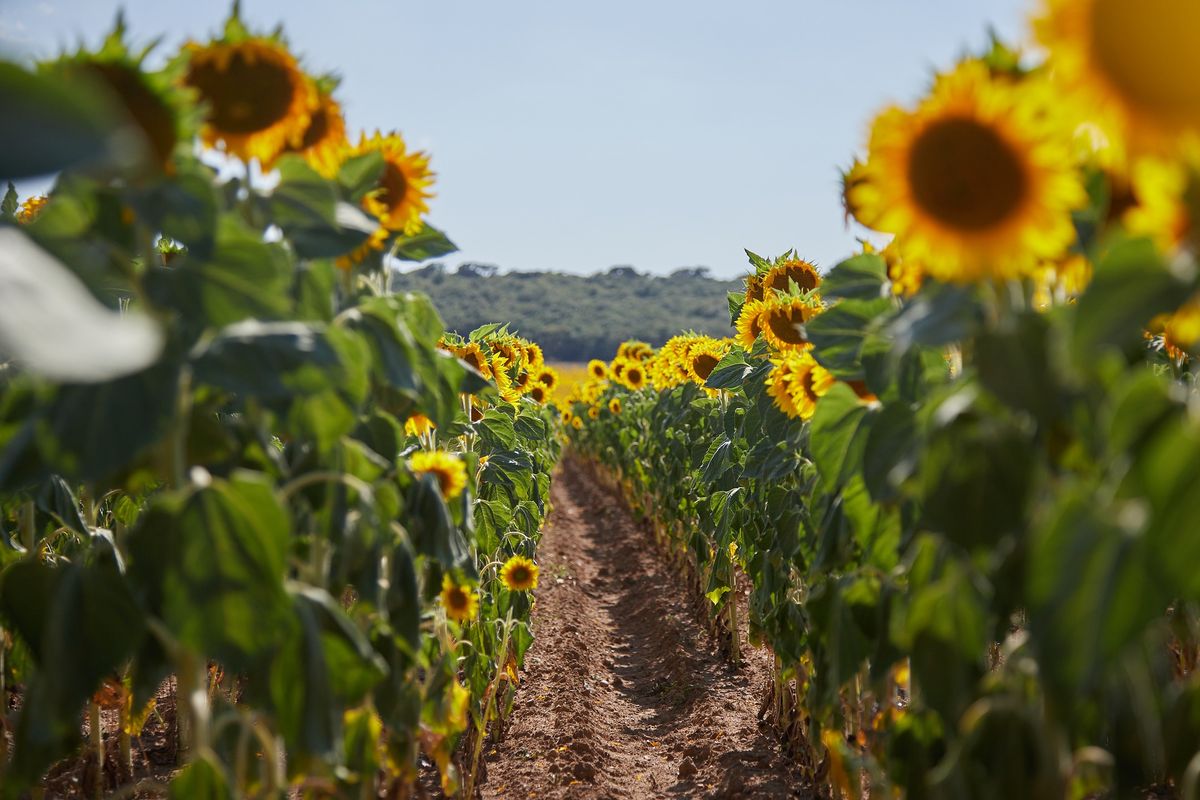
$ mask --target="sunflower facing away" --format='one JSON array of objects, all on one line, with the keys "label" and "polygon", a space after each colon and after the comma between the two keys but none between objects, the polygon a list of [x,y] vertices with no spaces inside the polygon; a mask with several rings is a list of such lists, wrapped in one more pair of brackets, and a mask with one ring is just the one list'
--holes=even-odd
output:
[{"label": "sunflower facing away", "polygon": [[820,275],[815,265],[798,258],[785,258],[761,276],[762,290],[765,297],[775,292],[787,293],[792,282],[796,283],[802,291],[810,291],[817,288],[820,283]]},{"label": "sunflower facing away", "polygon": [[466,486],[467,480],[466,467],[462,460],[455,455],[440,450],[414,452],[409,461],[409,468],[419,476],[430,474],[436,478],[443,498],[449,500],[458,497]]},{"label": "sunflower facing away", "polygon": [[969,60],[950,73],[939,77],[930,95],[913,110],[888,108],[873,123],[863,181],[850,190],[850,200],[864,225],[896,235],[904,256],[917,260],[933,277],[958,283],[1029,274],[1040,259],[1056,258],[1071,244],[1075,235],[1070,213],[1087,200],[1073,163],[1070,140],[1048,108],[1042,88],[992,78],[983,64]]},{"label": "sunflower facing away", "polygon": [[467,585],[458,583],[448,574],[444,574],[440,596],[441,603],[448,618],[461,622],[469,621],[477,615],[479,603],[478,595]]},{"label": "sunflower facing away", "polygon": [[222,142],[226,152],[246,161],[255,158],[267,166],[287,147],[302,140],[319,100],[314,82],[301,69],[295,56],[277,39],[251,35],[234,14],[229,20],[223,38],[202,45],[191,41],[185,45],[186,68],[183,77],[184,84],[196,90],[207,109],[201,132],[203,143],[211,148]]},{"label": "sunflower facing away", "polygon": [[1095,118],[1108,138],[1105,144],[1119,167],[1125,153],[1151,150],[1162,153],[1185,144],[1195,146],[1200,138],[1200,52],[1196,37],[1200,29],[1200,4],[1187,0],[1043,0],[1043,10],[1034,21],[1035,34],[1050,52],[1050,66],[1071,97],[1085,105],[1088,115]]},{"label": "sunflower facing away", "polygon": [[536,589],[537,585],[539,568],[532,560],[520,555],[514,555],[507,560],[501,569],[500,576],[505,587],[511,591],[525,591]]},{"label": "sunflower facing away", "polygon": [[803,331],[802,325],[823,311],[818,301],[813,298],[778,296],[768,298],[761,313],[759,325],[763,336],[772,347],[779,350],[803,348],[808,347],[808,341]]}]

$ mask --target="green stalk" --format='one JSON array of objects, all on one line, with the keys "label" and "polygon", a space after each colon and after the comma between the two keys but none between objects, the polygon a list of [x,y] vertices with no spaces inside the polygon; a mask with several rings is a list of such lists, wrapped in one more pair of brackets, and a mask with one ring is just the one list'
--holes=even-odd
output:
[{"label": "green stalk", "polygon": [[92,793],[95,800],[101,800],[103,794],[105,757],[102,726],[101,711],[100,706],[92,701],[89,705],[89,719],[91,731],[91,741],[96,757],[96,775]]}]

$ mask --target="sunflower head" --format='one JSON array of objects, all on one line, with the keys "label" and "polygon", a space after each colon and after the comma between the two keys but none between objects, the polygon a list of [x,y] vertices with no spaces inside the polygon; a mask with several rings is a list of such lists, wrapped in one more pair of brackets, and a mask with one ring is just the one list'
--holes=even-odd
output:
[{"label": "sunflower head", "polygon": [[545,404],[549,398],[549,392],[546,386],[538,382],[531,382],[525,395],[540,405]]},{"label": "sunflower head", "polygon": [[439,450],[432,451],[419,451],[413,454],[409,461],[409,468],[418,476],[429,474],[434,476],[444,499],[449,500],[458,497],[466,486],[467,481],[466,466],[458,456]]},{"label": "sunflower head", "polygon": [[619,397],[613,397],[609,400],[608,407],[609,412],[614,415],[620,415],[622,411],[622,404]]},{"label": "sunflower head", "polygon": [[39,215],[49,201],[48,197],[44,195],[38,195],[36,196],[31,196],[22,202],[15,215],[18,223],[25,225],[33,222]]},{"label": "sunflower head", "polygon": [[599,407],[595,405],[590,405],[587,411],[588,418],[596,421],[599,417],[600,411]]},{"label": "sunflower head", "polygon": [[748,302],[762,299],[763,295],[762,278],[756,273],[750,273],[744,278],[745,286],[745,300]]},{"label": "sunflower head", "polygon": [[808,342],[802,326],[823,310],[818,300],[813,297],[794,297],[777,295],[766,300],[759,319],[762,335],[771,346],[777,350],[804,349],[808,347]]},{"label": "sunflower head", "polygon": [[780,260],[767,272],[761,276],[762,286],[764,296],[768,296],[773,293],[788,293],[793,282],[803,291],[812,291],[818,287],[821,279],[816,266],[807,261],[793,257],[785,257]]},{"label": "sunflower head", "polygon": [[486,378],[492,378],[492,371],[480,345],[476,342],[466,342],[460,347],[453,348],[451,352],[467,363]]},{"label": "sunflower head", "polygon": [[328,179],[335,178],[343,160],[343,155],[349,147],[345,118],[340,105],[333,95],[336,84],[335,78],[327,77],[317,81],[317,102],[311,113],[309,123],[298,140],[289,143],[286,151],[300,154],[319,174]]},{"label": "sunflower head", "polygon": [[605,380],[608,376],[608,370],[605,362],[598,359],[593,359],[588,362],[587,369],[590,376],[596,380]]},{"label": "sunflower head", "polygon": [[766,305],[762,300],[751,300],[743,303],[736,322],[737,337],[738,343],[748,350],[752,348],[762,331],[761,324],[761,317]]},{"label": "sunflower head", "polygon": [[1200,237],[1193,221],[1194,210],[1200,207],[1200,176],[1185,163],[1165,159],[1146,157],[1134,162],[1131,169],[1131,186],[1134,202],[1122,213],[1122,221],[1131,233],[1148,236],[1164,253],[1172,253],[1181,247],[1200,243]]},{"label": "sunflower head", "polygon": [[547,391],[552,392],[559,384],[560,379],[557,371],[550,367],[543,365],[537,373],[537,381],[543,385]]},{"label": "sunflower head", "polygon": [[537,588],[538,574],[539,570],[537,565],[532,560],[520,555],[514,555],[507,560],[501,569],[500,576],[505,587],[511,591],[527,591]]},{"label": "sunflower head", "polygon": [[421,437],[427,435],[436,427],[432,421],[424,415],[416,412],[405,421],[404,429],[407,435]]},{"label": "sunflower head", "polygon": [[856,158],[850,168],[841,174],[841,194],[844,211],[844,220],[847,225],[851,218],[861,221],[860,210],[853,197],[859,187],[865,183],[867,174],[865,165]]},{"label": "sunflower head", "polygon": [[444,573],[440,596],[441,604],[448,618],[460,622],[466,622],[474,619],[478,612],[479,600],[477,593],[467,584],[460,584],[451,577],[448,573]]},{"label": "sunflower head", "polygon": [[1135,4],[1123,0],[1043,0],[1033,26],[1038,39],[1048,50],[1051,69],[1064,90],[1062,94],[1083,107],[1085,113],[1099,128],[1102,157],[1120,168],[1127,154],[1142,152],[1165,153],[1195,146],[1200,137],[1200,84],[1194,78],[1200,71],[1200,48],[1196,39],[1200,28],[1200,5],[1184,0],[1141,0]]},{"label": "sunflower head", "polygon": [[685,362],[685,366],[691,379],[699,385],[703,386],[714,369],[729,350],[732,344],[730,340],[718,340],[707,337],[700,337],[689,349]]},{"label": "sunflower head", "polygon": [[808,420],[815,413],[816,403],[835,383],[833,376],[818,363],[809,351],[790,350],[780,353],[778,357],[771,359],[772,370],[767,379],[767,391],[773,398],[776,406],[788,416]]},{"label": "sunflower head", "polygon": [[379,153],[383,158],[384,166],[377,185],[363,200],[363,207],[379,219],[381,227],[389,231],[412,235],[421,229],[423,215],[429,211],[427,202],[433,195],[430,190],[435,176],[429,166],[429,156],[422,152],[409,150],[404,140],[398,132],[391,132],[385,135],[377,131],[370,136],[362,134],[357,145],[342,150],[343,160],[370,153]]},{"label": "sunflower head", "polygon": [[126,40],[123,16],[119,15],[115,27],[98,49],[93,51],[81,47],[77,52],[39,65],[40,70],[58,73],[71,80],[84,82],[88,88],[100,94],[114,110],[129,123],[128,127],[141,139],[147,163],[158,169],[166,169],[177,144],[190,138],[194,130],[195,119],[190,110],[194,103],[188,91],[177,85],[178,69],[173,65],[161,70],[148,70],[142,65],[154,45],[137,52],[133,51]]},{"label": "sunflower head", "polygon": [[194,42],[184,45],[183,84],[196,91],[206,110],[200,136],[207,146],[223,145],[225,151],[243,160],[257,159],[268,166],[289,146],[302,141],[318,103],[318,93],[313,81],[302,71],[296,58],[279,38],[254,35],[241,23],[235,7],[222,37],[202,45]]},{"label": "sunflower head", "polygon": [[900,254],[898,248],[893,241],[880,253],[884,260],[891,285],[892,294],[901,297],[911,297],[917,293],[924,280],[924,272],[918,262],[913,259],[905,259]]},{"label": "sunflower head", "polygon": [[1030,274],[1039,259],[1057,258],[1075,238],[1071,212],[1087,201],[1072,155],[1070,140],[1052,109],[1046,87],[1033,77],[1018,84],[1006,78],[993,78],[984,64],[967,60],[952,72],[938,78],[931,93],[912,110],[889,108],[873,122],[863,182],[849,192],[864,224],[895,235],[904,256],[916,259],[937,279],[960,283]]},{"label": "sunflower head", "polygon": [[583,426],[581,418],[577,416],[572,416],[571,423],[572,427],[576,430],[581,430]]},{"label": "sunflower head", "polygon": [[622,375],[622,382],[629,388],[636,391],[642,389],[646,384],[646,370],[640,362],[634,362],[626,365]]}]

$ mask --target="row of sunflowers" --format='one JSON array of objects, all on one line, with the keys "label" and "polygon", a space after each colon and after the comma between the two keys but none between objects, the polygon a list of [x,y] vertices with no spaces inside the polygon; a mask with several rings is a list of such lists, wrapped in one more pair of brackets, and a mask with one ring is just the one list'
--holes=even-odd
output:
[{"label": "row of sunflowers", "polygon": [[924,98],[876,117],[864,157],[844,173],[846,214],[881,236],[824,274],[792,252],[767,260],[752,253],[744,290],[728,297],[735,337],[721,340],[684,333],[653,352],[631,342],[560,407],[573,447],[592,458],[652,522],[658,542],[704,596],[732,658],[739,656],[742,589],[750,641],[771,647],[776,677],[763,706],[814,781],[843,796],[946,798],[1200,797],[1200,583],[1197,579],[1200,449],[1194,358],[1200,353],[1200,288],[1195,221],[1200,215],[1200,97],[1195,87],[1200,8],[1172,1],[1045,0],[1031,25],[1040,47],[1024,55],[997,41],[935,77]]},{"label": "row of sunflowers", "polygon": [[[454,250],[448,239],[425,221],[433,176],[427,155],[409,150],[398,132],[348,138],[332,78],[308,75],[282,37],[249,31],[235,8],[221,35],[164,58],[129,46],[122,22],[103,43],[30,68],[0,63],[7,129],[0,173],[13,179],[58,173],[49,195],[20,201],[11,185],[0,210],[0,379],[0,722],[0,796],[146,794],[180,797],[409,797],[431,780],[447,793],[473,793],[483,744],[511,710],[520,665],[532,640],[529,618],[539,570],[534,559],[560,445],[545,394],[556,382],[537,345],[492,325],[461,339],[449,335],[426,297],[389,293],[387,276],[397,261],[422,260]],[[146,748],[165,737],[171,745],[152,759]]]}]

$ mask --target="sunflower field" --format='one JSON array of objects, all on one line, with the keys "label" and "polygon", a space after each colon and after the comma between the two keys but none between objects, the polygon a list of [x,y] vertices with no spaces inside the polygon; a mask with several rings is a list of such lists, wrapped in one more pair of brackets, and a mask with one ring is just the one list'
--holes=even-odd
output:
[{"label": "sunflower field", "polygon": [[[84,754],[84,795],[208,797],[405,797],[415,793],[423,762],[446,793],[472,792],[483,742],[510,710],[519,667],[532,638],[528,623],[537,576],[534,555],[560,445],[546,400],[556,377],[535,345],[496,325],[450,337],[427,298],[388,291],[388,266],[454,251],[449,238],[425,221],[434,177],[427,154],[411,151],[397,131],[349,138],[332,77],[310,75],[280,34],[248,30],[235,10],[219,35],[164,58],[130,44],[121,21],[103,42],[30,69],[0,63],[4,115],[0,176],[58,175],[49,196],[20,199],[10,183],[0,225],[0,367],[0,796],[25,798],[55,761]],[[165,718],[174,741],[170,769],[150,777],[133,767],[143,726]]]},{"label": "sunflower field", "polygon": [[749,640],[774,653],[774,684],[760,714],[773,721],[813,780],[837,796],[933,798],[1200,797],[1200,407],[1194,358],[1200,350],[1200,228],[1200,53],[1189,42],[1200,28],[1200,6],[1173,1],[1045,0],[1032,24],[1042,48],[1030,59],[997,42],[938,73],[920,101],[883,110],[874,120],[863,157],[843,173],[846,214],[881,236],[824,274],[793,252],[767,259],[752,253],[744,291],[728,296],[734,339],[682,333],[659,348],[628,341],[560,406],[572,447],[591,458],[653,524],[656,538],[705,601],[732,660],[741,654],[738,596],[747,594]]}]

